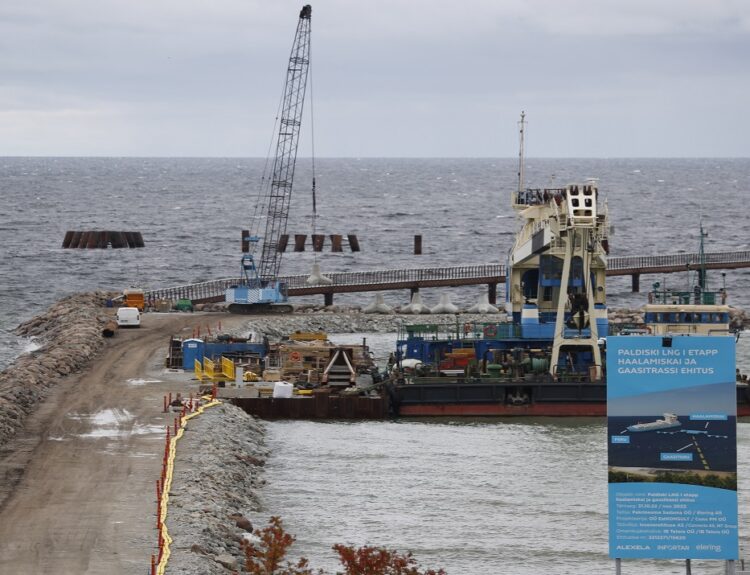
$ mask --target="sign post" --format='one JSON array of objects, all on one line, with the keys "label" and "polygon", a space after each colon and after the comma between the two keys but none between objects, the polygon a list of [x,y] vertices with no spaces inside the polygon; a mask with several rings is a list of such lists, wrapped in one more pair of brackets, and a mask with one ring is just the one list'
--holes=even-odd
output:
[{"label": "sign post", "polygon": [[607,363],[609,494],[609,549],[611,558],[688,559],[738,559],[736,445],[735,338],[722,336],[698,337],[618,336],[607,339]]}]

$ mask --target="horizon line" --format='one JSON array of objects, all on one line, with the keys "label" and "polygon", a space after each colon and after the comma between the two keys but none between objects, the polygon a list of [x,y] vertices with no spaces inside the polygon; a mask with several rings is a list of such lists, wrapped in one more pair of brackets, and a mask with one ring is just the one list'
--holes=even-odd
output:
[{"label": "horizon line", "polygon": [[[53,155],[36,154],[32,155],[0,155],[4,159],[187,159],[232,159],[241,160],[254,159],[264,160],[267,158],[260,156],[208,155],[204,156],[194,155]],[[527,162],[537,160],[748,160],[750,156],[741,156],[736,156],[547,156],[525,157]],[[408,156],[315,156],[316,160],[342,159],[355,160],[385,159],[390,160],[399,159],[422,160],[507,160],[518,161],[518,157],[512,156]],[[297,160],[311,159],[313,156],[298,156]]]}]

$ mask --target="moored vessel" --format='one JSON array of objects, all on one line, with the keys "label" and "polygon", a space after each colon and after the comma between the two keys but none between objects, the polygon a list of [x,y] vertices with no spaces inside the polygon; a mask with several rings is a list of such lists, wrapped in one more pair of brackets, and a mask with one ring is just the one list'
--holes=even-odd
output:
[{"label": "moored vessel", "polygon": [[458,326],[454,330],[441,326],[407,326],[397,341],[397,358],[420,359],[424,367],[418,377],[405,378],[396,387],[399,413],[403,415],[604,415],[606,411],[606,388],[604,383],[603,338],[608,332],[606,297],[606,265],[608,249],[608,222],[606,205],[600,202],[598,186],[593,180],[557,188],[531,188],[525,186],[523,149],[524,119],[521,115],[518,188],[511,193],[511,203],[521,222],[521,228],[507,257],[505,309],[508,318],[506,322]]},{"label": "moored vessel", "polygon": [[[507,258],[505,306],[507,320],[503,322],[404,326],[397,340],[396,358],[421,363],[419,367],[403,373],[395,387],[396,412],[405,416],[442,415],[606,416],[606,337],[610,332],[624,334],[620,326],[609,327],[606,302],[606,270],[609,247],[607,205],[599,199],[598,185],[593,181],[556,188],[532,188],[524,187],[522,114],[518,188],[512,194],[511,202],[522,224]],[[709,291],[704,266],[698,268],[698,281],[691,292],[666,291],[655,284],[644,313],[644,324],[630,330],[632,335],[728,335],[730,331],[726,289]],[[738,415],[750,415],[750,388],[738,381],[737,392]],[[704,234],[701,227],[701,261]]]}]

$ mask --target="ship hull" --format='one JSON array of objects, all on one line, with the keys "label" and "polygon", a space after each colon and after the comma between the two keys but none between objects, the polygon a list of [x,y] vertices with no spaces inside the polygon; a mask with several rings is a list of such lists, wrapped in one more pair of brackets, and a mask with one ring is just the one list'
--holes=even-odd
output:
[{"label": "ship hull", "polygon": [[[401,417],[458,416],[477,417],[488,416],[599,417],[607,415],[606,383],[509,382],[497,383],[481,380],[477,382],[462,382],[454,381],[395,385],[391,399],[394,413]],[[737,386],[737,417],[750,417],[750,386]]]},{"label": "ship hull", "polygon": [[470,417],[484,417],[488,416],[505,417],[599,417],[606,416],[606,403],[600,404],[588,403],[552,404],[537,403],[537,404],[515,406],[499,404],[430,404],[401,406],[398,413],[402,417],[447,416]]}]

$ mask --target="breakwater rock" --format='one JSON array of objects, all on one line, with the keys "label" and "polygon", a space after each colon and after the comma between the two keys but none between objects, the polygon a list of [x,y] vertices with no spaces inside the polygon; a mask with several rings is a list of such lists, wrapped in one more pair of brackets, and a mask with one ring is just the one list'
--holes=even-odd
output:
[{"label": "breakwater rock", "polygon": [[644,320],[643,310],[623,308],[610,308],[608,311],[608,319],[610,323],[618,326],[627,325],[642,325]]},{"label": "breakwater rock", "polygon": [[111,317],[104,306],[111,294],[104,292],[93,292],[73,295],[58,301],[41,314],[22,324],[15,331],[16,335],[35,338],[42,345],[36,350],[18,357],[13,363],[0,373],[0,446],[4,445],[22,425],[25,418],[45,396],[48,389],[65,376],[80,370],[97,354],[104,344],[101,334],[103,326]]},{"label": "breakwater rock", "polygon": [[225,574],[244,565],[244,556],[241,550],[242,538],[253,529],[245,515],[260,510],[257,493],[263,483],[262,468],[268,454],[264,445],[265,428],[260,422],[240,409],[228,404],[209,408],[201,415],[189,421],[184,436],[178,441],[175,469],[170,497],[166,524],[173,541],[167,572],[171,575],[202,575]]},{"label": "breakwater rock", "polygon": [[746,327],[750,327],[750,315],[744,310],[739,308],[735,308],[731,307],[730,310],[730,328],[734,330],[741,330]]},{"label": "breakwater rock", "polygon": [[422,316],[408,315],[387,315],[365,314],[358,311],[349,311],[336,313],[318,312],[299,313],[295,310],[293,315],[248,316],[247,329],[266,335],[272,339],[278,339],[289,335],[297,331],[323,331],[329,333],[396,333],[400,327],[412,324],[424,324],[457,325],[460,331],[467,324],[471,324],[475,322],[479,324],[503,321],[504,316],[496,314],[434,314]]}]

